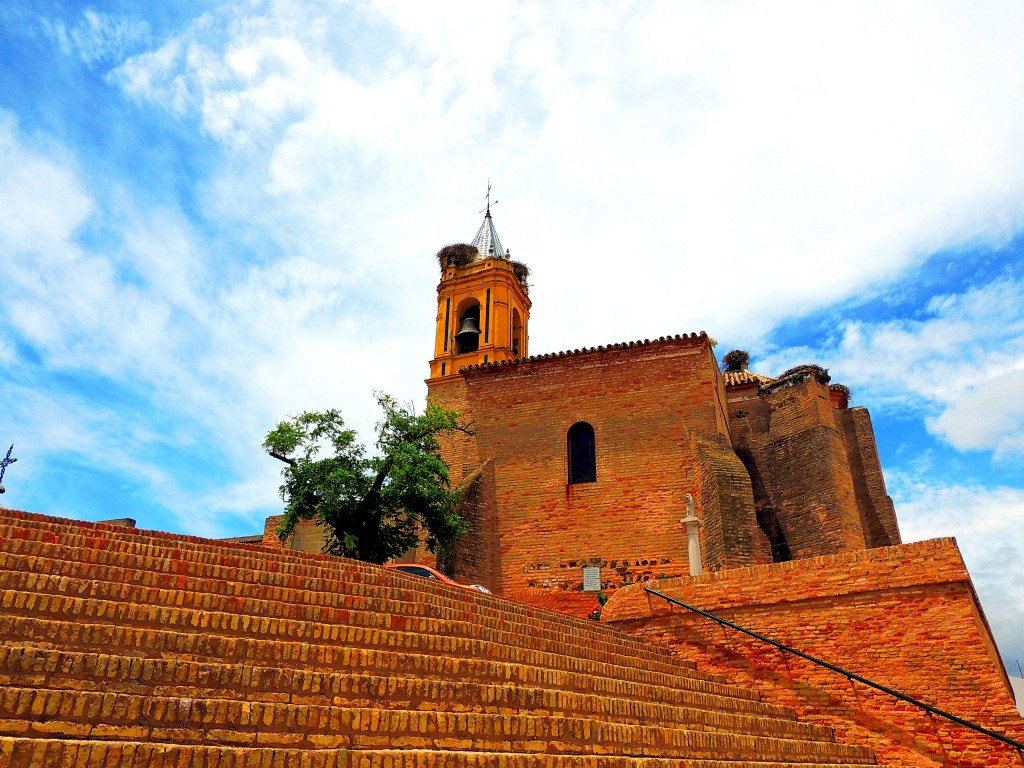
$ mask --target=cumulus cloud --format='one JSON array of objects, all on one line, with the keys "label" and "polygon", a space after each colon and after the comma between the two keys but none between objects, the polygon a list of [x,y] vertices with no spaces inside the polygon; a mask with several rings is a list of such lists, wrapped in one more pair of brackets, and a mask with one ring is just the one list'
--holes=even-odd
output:
[{"label": "cumulus cloud", "polygon": [[817,360],[829,367],[834,378],[854,387],[858,396],[884,407],[895,407],[924,415],[928,429],[958,449],[992,451],[997,458],[1006,458],[1024,451],[1024,403],[1019,395],[1024,391],[1024,280],[1000,278],[964,291],[933,297],[918,316],[877,322],[848,321],[841,324],[835,338],[818,349],[792,348],[778,351],[761,361],[766,369],[781,370],[799,362]]},{"label": "cumulus cloud", "polygon": [[[764,3],[616,9],[495,3],[486,7],[440,6],[421,12],[386,2],[349,7],[278,2],[236,15],[211,13],[154,51],[131,59],[117,72],[133,95],[180,111],[186,101],[207,132],[230,148],[232,161],[210,187],[213,209],[236,216],[264,209],[269,235],[312,256],[338,248],[362,268],[380,253],[374,225],[414,225],[391,258],[409,263],[447,241],[471,235],[475,224],[455,215],[490,174],[506,206],[496,211],[503,238],[535,268],[537,304],[548,320],[536,335],[546,349],[705,328],[717,334],[753,339],[783,317],[832,302],[889,277],[939,248],[971,239],[1000,243],[1012,233],[1024,209],[1024,153],[1018,152],[1024,104],[1024,52],[1010,40],[1023,11],[922,8],[881,8],[807,5],[785,11]],[[618,317],[597,309],[625,296],[629,310]],[[698,284],[714,287],[678,299],[678,287]],[[587,295],[590,309],[558,300],[564,295]]]},{"label": "cumulus cloud", "polygon": [[960,450],[993,450],[997,459],[1014,454],[1024,454],[1024,357],[1017,362],[1021,369],[997,376],[967,389],[938,416],[928,422],[931,429]]}]

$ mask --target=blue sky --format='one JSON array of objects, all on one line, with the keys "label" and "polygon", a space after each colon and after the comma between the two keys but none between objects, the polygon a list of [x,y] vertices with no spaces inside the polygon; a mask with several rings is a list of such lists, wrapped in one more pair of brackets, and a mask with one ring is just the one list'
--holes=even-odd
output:
[{"label": "blue sky", "polygon": [[191,2],[93,4],[7,1],[0,10],[0,443],[16,445],[5,505],[91,520],[131,515],[144,527],[219,536],[254,532],[278,509],[278,467],[258,446],[275,421],[301,410],[336,407],[365,435],[374,424],[373,390],[421,403],[433,335],[437,248],[475,233],[488,177],[495,184],[495,220],[504,244],[533,270],[531,352],[543,352],[700,330],[753,354],[752,368],[772,375],[803,361],[823,364],[872,412],[886,476],[906,540],[956,535],[1008,665],[1024,657],[1024,48],[1024,7],[1018,3],[898,4],[648,3],[629,8],[599,3]]}]

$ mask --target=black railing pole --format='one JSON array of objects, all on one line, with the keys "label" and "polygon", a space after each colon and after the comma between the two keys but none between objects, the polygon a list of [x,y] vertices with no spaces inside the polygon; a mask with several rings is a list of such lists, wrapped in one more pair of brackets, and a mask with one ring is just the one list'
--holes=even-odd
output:
[{"label": "black railing pole", "polygon": [[924,703],[892,689],[810,655],[720,617],[671,597],[644,585],[644,590],[648,593],[703,616],[761,641],[851,679],[892,696],[900,700],[978,732],[1011,746],[1024,753],[1024,744],[977,724]]}]

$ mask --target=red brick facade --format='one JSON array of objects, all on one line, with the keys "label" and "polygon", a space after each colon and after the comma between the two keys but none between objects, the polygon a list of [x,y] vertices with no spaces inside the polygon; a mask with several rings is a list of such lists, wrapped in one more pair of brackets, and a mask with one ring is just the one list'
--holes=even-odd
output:
[{"label": "red brick facade", "polygon": [[[687,493],[693,494],[708,521],[703,532],[706,561],[717,567],[733,567],[770,559],[763,535],[758,535],[749,476],[730,445],[723,380],[707,338],[702,334],[469,370],[461,377],[432,383],[429,395],[458,410],[473,424],[474,437],[459,436],[444,448],[454,479],[481,461],[490,461],[475,490],[475,504],[466,511],[474,525],[455,566],[461,578],[486,583],[506,596],[527,596],[531,590],[579,590],[584,566],[600,566],[603,589],[660,575],[687,573],[686,536],[679,523]],[[592,425],[595,436],[597,483],[568,483],[567,430],[578,421]]]},{"label": "red brick facade", "polygon": [[[605,591],[653,578],[688,574],[687,535],[681,524],[687,493],[693,496],[701,523],[701,547],[704,569],[719,570],[899,543],[899,533],[883,482],[867,411],[846,408],[846,399],[832,396],[823,370],[792,374],[778,381],[752,375],[723,375],[704,333],[461,368],[460,375],[428,380],[429,396],[461,412],[476,434],[458,435],[443,446],[454,482],[487,462],[463,512],[472,523],[452,566],[456,578],[485,584],[502,595],[549,606],[562,603],[565,610],[579,612],[585,567],[600,568],[600,588]],[[567,432],[578,421],[591,425],[595,436],[597,482],[570,483]]]},{"label": "red brick facade", "polygon": [[[964,717],[1019,741],[1024,739],[1024,728],[967,571],[952,538],[674,579],[653,584],[662,592],[958,716]],[[1006,746],[847,679],[645,593],[641,584],[615,592],[601,618],[698,663],[700,670],[716,672],[762,693],[766,700],[794,707],[803,719],[832,726],[842,741],[873,746],[883,764],[923,766],[1021,765],[1021,757]]]}]

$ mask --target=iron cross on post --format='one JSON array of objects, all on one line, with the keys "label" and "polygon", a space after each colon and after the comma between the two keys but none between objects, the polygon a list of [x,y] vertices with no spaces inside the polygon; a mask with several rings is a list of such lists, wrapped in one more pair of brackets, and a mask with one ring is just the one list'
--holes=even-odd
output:
[{"label": "iron cross on post", "polygon": [[[486,198],[486,208],[482,212],[486,212],[486,216],[489,217],[490,215],[490,208],[492,204],[490,200],[491,190],[491,183],[488,178]],[[495,199],[493,205],[497,205],[499,201]]]},{"label": "iron cross on post", "polygon": [[14,458],[10,458],[13,450],[13,443],[7,452],[6,456],[0,463],[0,494],[4,493],[5,489],[2,483],[3,477],[7,467],[11,464],[15,463],[18,459]]}]

